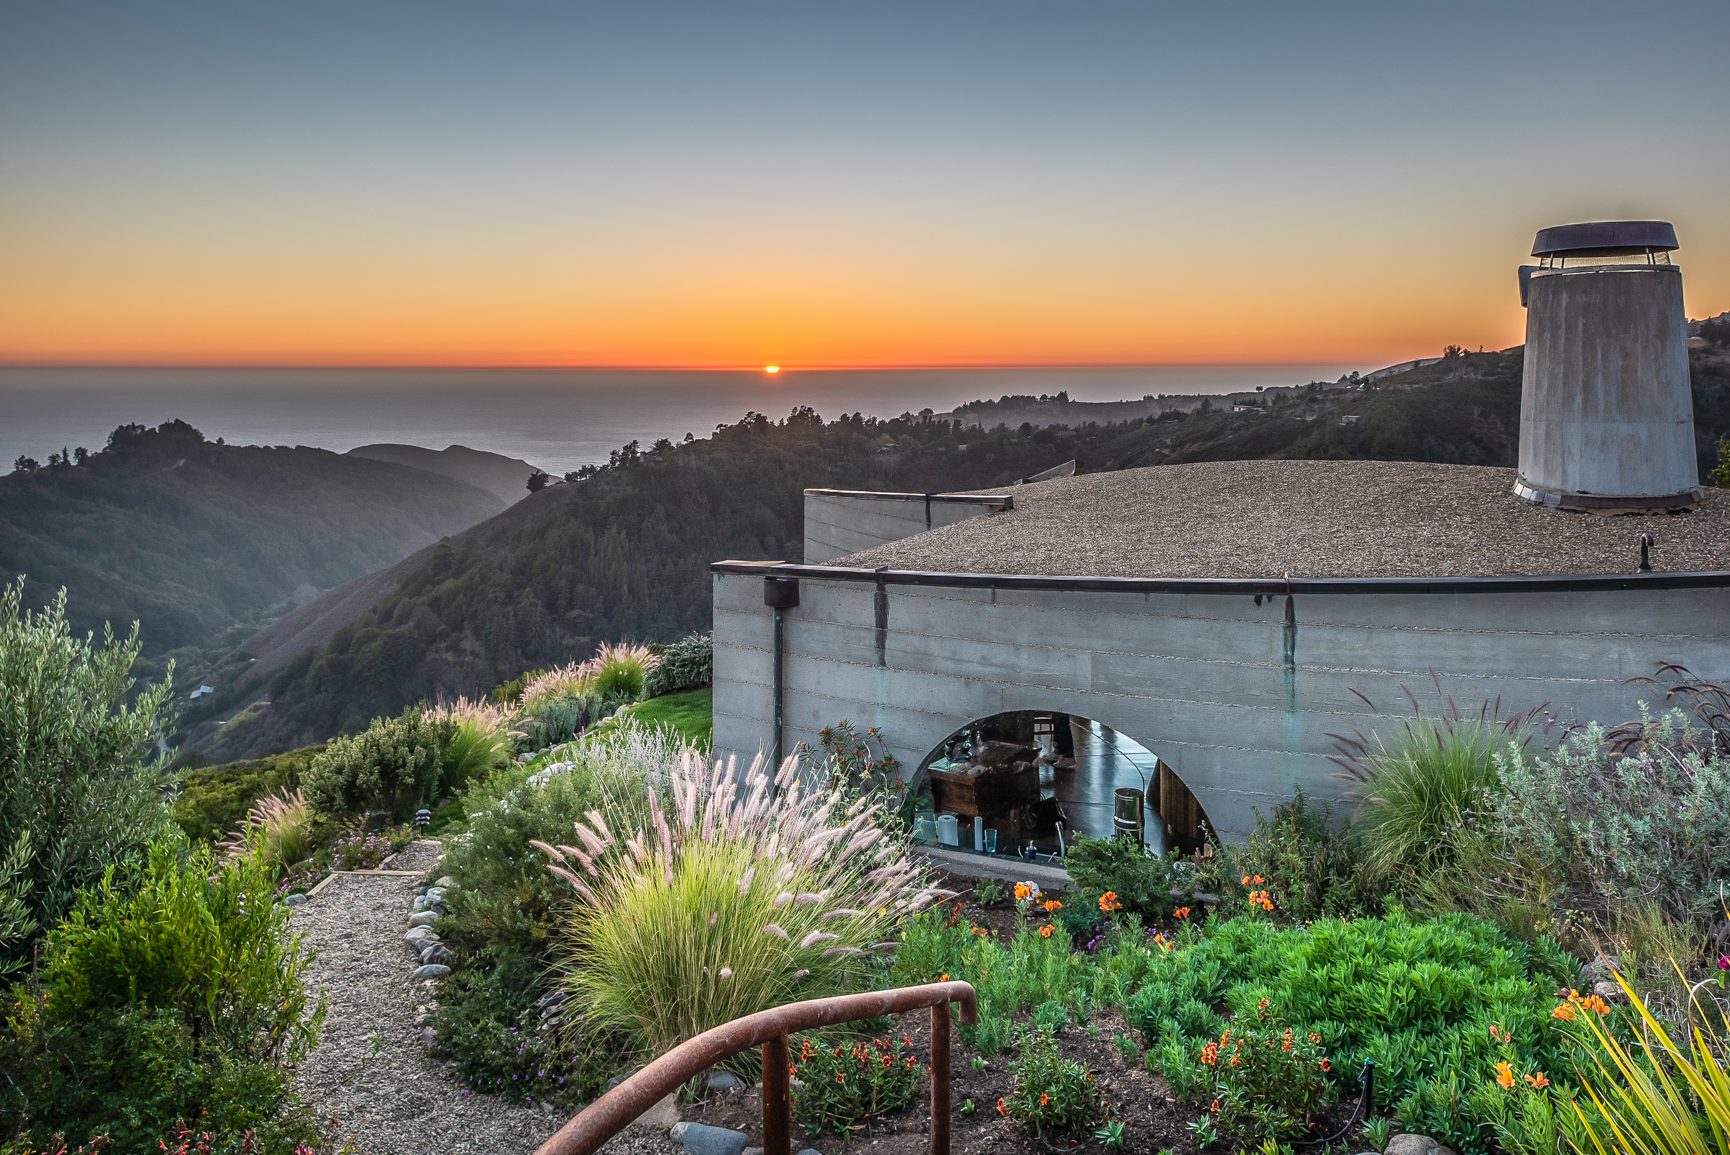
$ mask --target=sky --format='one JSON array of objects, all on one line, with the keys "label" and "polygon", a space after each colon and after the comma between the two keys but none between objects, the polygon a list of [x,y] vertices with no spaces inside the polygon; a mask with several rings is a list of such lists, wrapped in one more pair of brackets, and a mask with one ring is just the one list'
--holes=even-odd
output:
[{"label": "sky", "polygon": [[899,4],[261,3],[8,3],[0,6],[0,364],[632,366],[1383,363],[1438,353],[1445,343],[1503,348],[1523,339],[1515,275],[1538,227],[1586,219],[1661,218],[1676,223],[1690,316],[1730,310],[1730,4]]}]

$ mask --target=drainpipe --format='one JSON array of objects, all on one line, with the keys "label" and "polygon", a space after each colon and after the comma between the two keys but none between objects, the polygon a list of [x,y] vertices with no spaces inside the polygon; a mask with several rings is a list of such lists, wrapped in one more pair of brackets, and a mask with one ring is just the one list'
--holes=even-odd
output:
[{"label": "drainpipe", "polygon": [[784,755],[784,611],[799,606],[799,584],[797,579],[772,576],[764,578],[764,604],[773,611],[772,695],[773,699],[773,764],[772,775],[777,772]]}]

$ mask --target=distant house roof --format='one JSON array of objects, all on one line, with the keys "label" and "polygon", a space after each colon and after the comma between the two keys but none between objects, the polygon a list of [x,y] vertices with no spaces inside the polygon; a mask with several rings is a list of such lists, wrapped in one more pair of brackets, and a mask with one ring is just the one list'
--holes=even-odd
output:
[{"label": "distant house roof", "polygon": [[189,694],[189,699],[196,699],[202,696],[214,693],[214,688],[208,685],[201,685]]}]

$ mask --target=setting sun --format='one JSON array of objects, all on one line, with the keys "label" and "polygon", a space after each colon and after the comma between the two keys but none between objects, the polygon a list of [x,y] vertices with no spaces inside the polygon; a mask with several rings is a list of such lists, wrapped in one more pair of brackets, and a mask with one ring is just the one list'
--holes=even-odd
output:
[{"label": "setting sun", "polygon": [[764,372],[771,374],[775,374],[780,371],[780,367],[777,365],[768,365],[764,367]]}]

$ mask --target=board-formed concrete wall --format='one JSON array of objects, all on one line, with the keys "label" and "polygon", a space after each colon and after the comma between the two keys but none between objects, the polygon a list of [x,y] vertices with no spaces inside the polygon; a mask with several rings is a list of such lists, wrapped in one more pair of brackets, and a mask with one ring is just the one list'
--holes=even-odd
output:
[{"label": "board-formed concrete wall", "polygon": [[804,560],[815,565],[986,513],[1006,499],[963,495],[898,493],[807,488],[804,493]]},{"label": "board-formed concrete wall", "polygon": [[[1170,765],[1196,795],[1223,837],[1241,836],[1254,827],[1254,807],[1265,811],[1300,787],[1316,801],[1336,799],[1351,784],[1332,778],[1333,733],[1391,734],[1410,710],[1402,683],[1428,707],[1441,706],[1430,673],[1463,710],[1500,697],[1504,714],[1544,704],[1560,719],[1617,723],[1637,715],[1637,700],[1662,696],[1623,682],[1675,660],[1702,677],[1730,680],[1730,575],[1704,575],[1689,589],[1684,575],[1528,582],[1292,582],[1292,594],[1267,593],[1258,605],[1249,583],[1141,583],[1146,589],[971,588],[927,583],[905,574],[878,584],[869,574],[805,566],[775,569],[800,578],[800,606],[785,612],[785,750],[841,719],[882,728],[890,751],[912,772],[945,737],[970,722],[1010,709],[1060,711],[1095,719],[1142,743]],[[763,601],[763,570],[728,562],[714,573],[715,745],[747,757],[772,745],[773,625]]]}]

